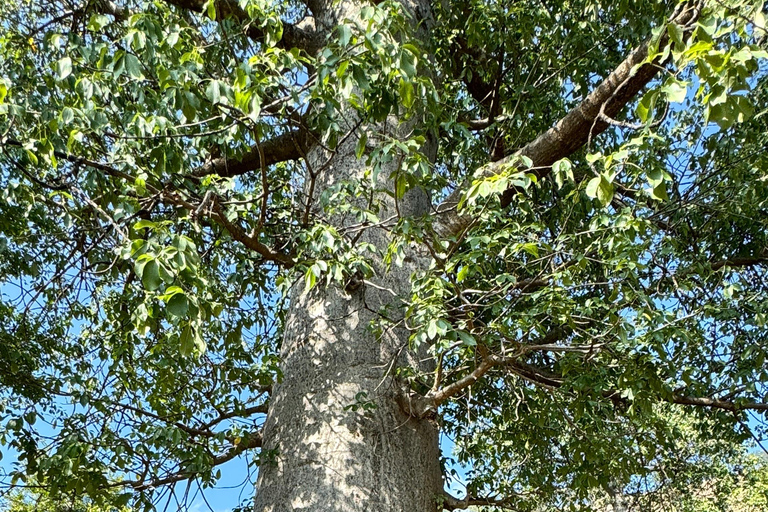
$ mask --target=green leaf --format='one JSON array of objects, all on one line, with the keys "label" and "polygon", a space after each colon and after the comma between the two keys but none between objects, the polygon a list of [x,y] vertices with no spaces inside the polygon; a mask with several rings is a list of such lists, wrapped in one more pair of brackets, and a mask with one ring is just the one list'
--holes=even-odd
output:
[{"label": "green leaf", "polygon": [[459,337],[463,343],[463,345],[471,347],[477,345],[476,339],[470,334],[464,331],[456,331]]},{"label": "green leaf", "polygon": [[368,139],[366,132],[363,131],[360,136],[356,145],[355,155],[357,159],[361,159],[365,152]]},{"label": "green leaf", "polygon": [[400,200],[405,194],[407,190],[408,181],[407,176],[403,173],[398,173],[395,182],[395,197]]},{"label": "green leaf", "polygon": [[188,301],[186,295],[182,293],[174,293],[168,301],[166,307],[167,311],[173,316],[182,317],[188,313],[189,307]]},{"label": "green leaf", "polygon": [[126,53],[122,50],[118,50],[115,54],[115,57],[112,63],[112,71],[116,77],[121,76],[125,70],[126,61],[125,57]]},{"label": "green leaf", "polygon": [[55,71],[58,80],[63,80],[69,76],[72,72],[72,60],[68,57],[64,57],[56,62],[55,67]]},{"label": "green leaf", "polygon": [[181,333],[180,338],[180,351],[181,355],[187,357],[193,354],[195,347],[195,334],[192,326],[188,324],[184,328]]},{"label": "green leaf", "polygon": [[597,198],[598,194],[598,191],[602,177],[593,177],[588,183],[586,189],[586,194],[591,198]]},{"label": "green leaf", "polygon": [[217,80],[211,80],[206,88],[206,96],[211,103],[218,103],[222,95],[222,90],[220,82]]},{"label": "green leaf", "polygon": [[416,57],[411,53],[407,51],[402,51],[400,59],[400,67],[401,71],[406,77],[411,78],[416,75]]},{"label": "green leaf", "polygon": [[344,75],[349,65],[350,60],[345,60],[340,63],[340,64],[336,72],[336,74],[338,78],[342,78]]},{"label": "green leaf", "polygon": [[317,276],[314,271],[313,267],[311,267],[306,270],[304,278],[305,284],[304,294],[308,293],[315,285],[317,282]]},{"label": "green leaf", "polygon": [[593,153],[587,154],[585,158],[588,163],[594,163],[601,159],[603,157],[602,153],[598,152],[599,153]]},{"label": "green leaf", "polygon": [[652,197],[658,200],[668,201],[669,199],[667,192],[665,183],[662,182],[656,186],[652,189]]},{"label": "green leaf", "polygon": [[681,103],[685,100],[687,93],[687,89],[684,83],[676,81],[672,81],[661,88],[661,92],[666,96],[667,100],[673,103]]},{"label": "green leaf", "polygon": [[348,45],[351,38],[351,30],[350,26],[346,24],[338,25],[339,42],[340,46],[345,47]]},{"label": "green leaf", "polygon": [[659,93],[656,89],[646,92],[639,102],[635,110],[635,112],[641,122],[646,123],[651,119],[655,105]]},{"label": "green leaf", "polygon": [[670,37],[670,40],[677,44],[676,46],[683,43],[684,32],[681,26],[675,23],[669,23],[668,28],[668,33]]},{"label": "green leaf", "polygon": [[435,319],[431,319],[428,324],[427,330],[427,334],[430,339],[434,339],[437,335],[438,331],[437,320]]},{"label": "green leaf", "polygon": [[146,219],[142,219],[137,222],[133,225],[133,229],[137,231],[144,229],[156,229],[158,225],[154,222]]},{"label": "green leaf", "polygon": [[110,23],[110,17],[102,14],[95,14],[90,17],[87,27],[88,31],[97,32]]},{"label": "green leaf", "polygon": [[215,21],[216,19],[217,12],[216,7],[216,0],[208,0],[206,3],[206,9],[205,9],[207,14],[210,19]]},{"label": "green leaf", "polygon": [[647,179],[649,183],[653,188],[660,184],[664,182],[664,173],[662,169],[655,167],[650,169],[647,173]]},{"label": "green leaf", "polygon": [[566,158],[556,161],[552,166],[553,174],[558,188],[562,188],[566,181],[574,181],[574,176],[572,170],[572,162]]},{"label": "green leaf", "polygon": [[142,270],[141,279],[144,286],[148,291],[153,291],[159,288],[163,282],[160,276],[159,269],[159,265],[157,259],[152,259],[147,261]]},{"label": "green leaf", "polygon": [[405,80],[401,78],[399,82],[399,94],[401,102],[406,108],[411,108],[414,102],[414,90],[413,83]]},{"label": "green leaf", "polygon": [[598,200],[602,206],[607,206],[613,198],[614,192],[614,188],[611,182],[603,174],[598,177],[593,178],[587,183],[586,192],[589,197],[598,199]]},{"label": "green leaf", "polygon": [[114,501],[116,507],[121,508],[127,506],[134,494],[133,492],[121,493]]},{"label": "green leaf", "polygon": [[67,125],[71,123],[74,119],[74,113],[73,109],[69,107],[65,107],[62,111],[61,116],[62,121],[64,125]]},{"label": "green leaf", "polygon": [[134,55],[130,53],[126,53],[125,58],[125,68],[131,78],[142,79],[145,77],[144,76],[141,70],[141,65],[139,59]]},{"label": "green leaf", "polygon": [[530,242],[528,243],[524,243],[521,247],[523,251],[537,258],[539,257],[539,254],[538,245],[534,243]]}]

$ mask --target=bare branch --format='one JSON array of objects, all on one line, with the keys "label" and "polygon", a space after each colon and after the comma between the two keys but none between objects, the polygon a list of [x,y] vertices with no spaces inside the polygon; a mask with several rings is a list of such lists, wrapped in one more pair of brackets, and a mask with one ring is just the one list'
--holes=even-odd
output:
[{"label": "bare branch", "polygon": [[719,409],[733,412],[737,412],[747,410],[753,410],[764,411],[768,410],[768,403],[750,402],[741,403],[704,397],[694,397],[674,394],[669,402],[676,404]]},{"label": "bare branch", "polygon": [[503,358],[489,356],[482,359],[480,363],[470,374],[447,386],[433,393],[428,394],[427,397],[433,400],[436,406],[444,402],[449,398],[457,394],[473,384],[484,375],[493,368],[499,365],[503,362]]},{"label": "bare branch", "polygon": [[[121,178],[131,183],[135,182],[135,178],[109,165],[60,151],[56,150],[52,153],[58,158],[67,161],[76,165],[81,165],[102,171],[109,175]],[[14,139],[8,139],[4,141],[0,141],[0,145],[5,145],[23,148],[24,144]],[[157,190],[148,185],[147,188],[150,192],[157,192]]]},{"label": "bare branch", "polygon": [[292,267],[295,263],[292,257],[289,255],[275,251],[258,240],[257,236],[250,236],[239,226],[228,219],[218,199],[215,195],[213,201],[213,211],[211,217],[216,221],[223,226],[233,239],[243,243],[245,246],[259,254],[266,260],[272,261],[288,268]]},{"label": "bare branch", "polygon": [[493,498],[489,497],[485,498],[474,497],[468,496],[464,499],[460,499],[455,497],[446,491],[443,491],[443,498],[442,502],[444,510],[464,510],[471,506],[493,506],[499,508],[510,510],[517,510],[512,504],[512,498]]}]

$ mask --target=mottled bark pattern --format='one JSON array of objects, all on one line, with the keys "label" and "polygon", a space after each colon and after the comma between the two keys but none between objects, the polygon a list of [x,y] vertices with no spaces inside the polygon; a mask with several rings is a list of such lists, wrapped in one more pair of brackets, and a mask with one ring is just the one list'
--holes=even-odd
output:
[{"label": "mottled bark pattern", "polygon": [[[338,512],[429,512],[438,510],[442,488],[437,427],[432,421],[409,418],[398,405],[392,367],[407,360],[407,333],[402,329],[387,329],[378,337],[369,328],[380,307],[391,305],[390,314],[397,314],[398,301],[391,292],[364,285],[352,291],[319,285],[308,294],[299,286],[294,292],[281,353],[283,381],[275,387],[265,428],[263,453],[258,482],[255,508],[256,512],[311,511]],[[311,149],[307,157],[311,166],[323,169],[316,184],[317,190],[324,190],[339,180],[362,177],[366,163],[354,156],[354,140],[342,144],[328,164],[328,155],[320,148]],[[410,274],[429,263],[414,250],[403,266],[388,271],[377,267],[376,285],[406,297],[410,287]],[[331,28],[340,20],[355,17],[361,6],[350,2],[337,2],[319,12],[318,26]],[[428,213],[429,202],[424,193],[408,193],[398,206],[401,213]],[[365,233],[362,239],[383,249],[388,242],[388,233],[378,228]],[[395,211],[392,199],[382,193],[382,219]],[[351,409],[361,399],[373,407]],[[429,11],[426,3],[418,11],[420,16]],[[394,171],[393,167],[380,173],[384,178]],[[395,133],[399,130],[394,121],[388,130]],[[345,218],[337,218],[333,223],[344,224]],[[418,6],[408,5],[414,13]]]}]

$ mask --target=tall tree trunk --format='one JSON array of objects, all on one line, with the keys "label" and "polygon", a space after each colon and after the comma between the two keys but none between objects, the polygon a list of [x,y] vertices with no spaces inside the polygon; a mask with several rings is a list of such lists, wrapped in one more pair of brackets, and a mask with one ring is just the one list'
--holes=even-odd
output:
[{"label": "tall tree trunk", "polygon": [[[393,366],[404,362],[409,334],[402,328],[389,328],[376,335],[370,327],[382,305],[400,306],[392,293],[407,298],[412,273],[430,263],[414,250],[403,266],[389,270],[377,265],[376,287],[363,285],[353,291],[319,285],[307,294],[299,285],[292,296],[281,353],[282,382],[275,386],[264,432],[264,443],[258,481],[255,510],[261,512],[305,510],[335,512],[370,511],[425,512],[438,510],[443,488],[437,427],[432,421],[408,417],[398,405]],[[315,188],[322,191],[343,179],[361,179],[366,169],[365,159],[356,159],[354,137],[341,144],[331,159],[319,146],[308,153],[308,164],[320,171]],[[357,18],[361,5],[350,1],[327,4],[321,11],[313,5],[319,25],[331,30],[342,20]],[[429,201],[425,194],[415,192],[400,200],[396,211],[417,214],[429,212]],[[368,230],[361,239],[384,251],[390,239],[384,230]],[[380,219],[396,212],[393,199],[384,193],[377,198],[382,208]],[[405,7],[421,16],[430,11],[427,2],[409,5]],[[394,121],[376,128],[394,134],[406,131]],[[385,180],[399,163],[394,161],[379,174]],[[344,217],[331,221],[343,225]],[[355,119],[352,111],[343,117]]]}]

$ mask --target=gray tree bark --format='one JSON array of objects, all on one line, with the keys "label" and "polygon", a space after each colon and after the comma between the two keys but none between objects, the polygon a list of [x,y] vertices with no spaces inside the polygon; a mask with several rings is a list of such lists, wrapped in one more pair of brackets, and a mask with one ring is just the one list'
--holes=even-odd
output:
[{"label": "gray tree bark", "polygon": [[[281,352],[282,382],[274,387],[265,429],[255,506],[257,512],[308,511],[347,512],[375,511],[380,512],[425,512],[438,510],[443,487],[437,426],[432,420],[411,418],[398,405],[398,385],[391,370],[398,364],[420,364],[412,358],[408,362],[408,332],[402,327],[388,328],[377,335],[369,328],[381,307],[388,306],[396,311],[402,304],[393,296],[408,297],[411,273],[426,267],[430,261],[413,250],[402,266],[387,270],[378,264],[375,286],[361,285],[354,290],[318,285],[307,294],[300,285],[293,292]],[[365,159],[356,159],[354,138],[348,139],[331,156],[318,146],[308,151],[309,166],[320,171],[314,189],[322,191],[341,180],[362,178],[366,170]],[[318,26],[330,31],[343,20],[357,18],[362,5],[352,0],[312,6]],[[409,193],[395,206],[393,198],[383,193],[378,196],[382,220],[395,213],[417,215],[429,212],[429,201],[424,193]],[[360,239],[373,244],[383,253],[390,240],[386,231],[379,229],[366,231]],[[420,0],[405,7],[423,18],[430,4]],[[395,135],[407,131],[395,121],[375,128]],[[379,173],[383,180],[397,168],[395,160]],[[339,227],[350,221],[340,216],[330,221]],[[362,400],[368,407],[349,408]],[[393,190],[392,184],[384,181],[381,185]],[[356,118],[351,109],[346,118]]]}]

